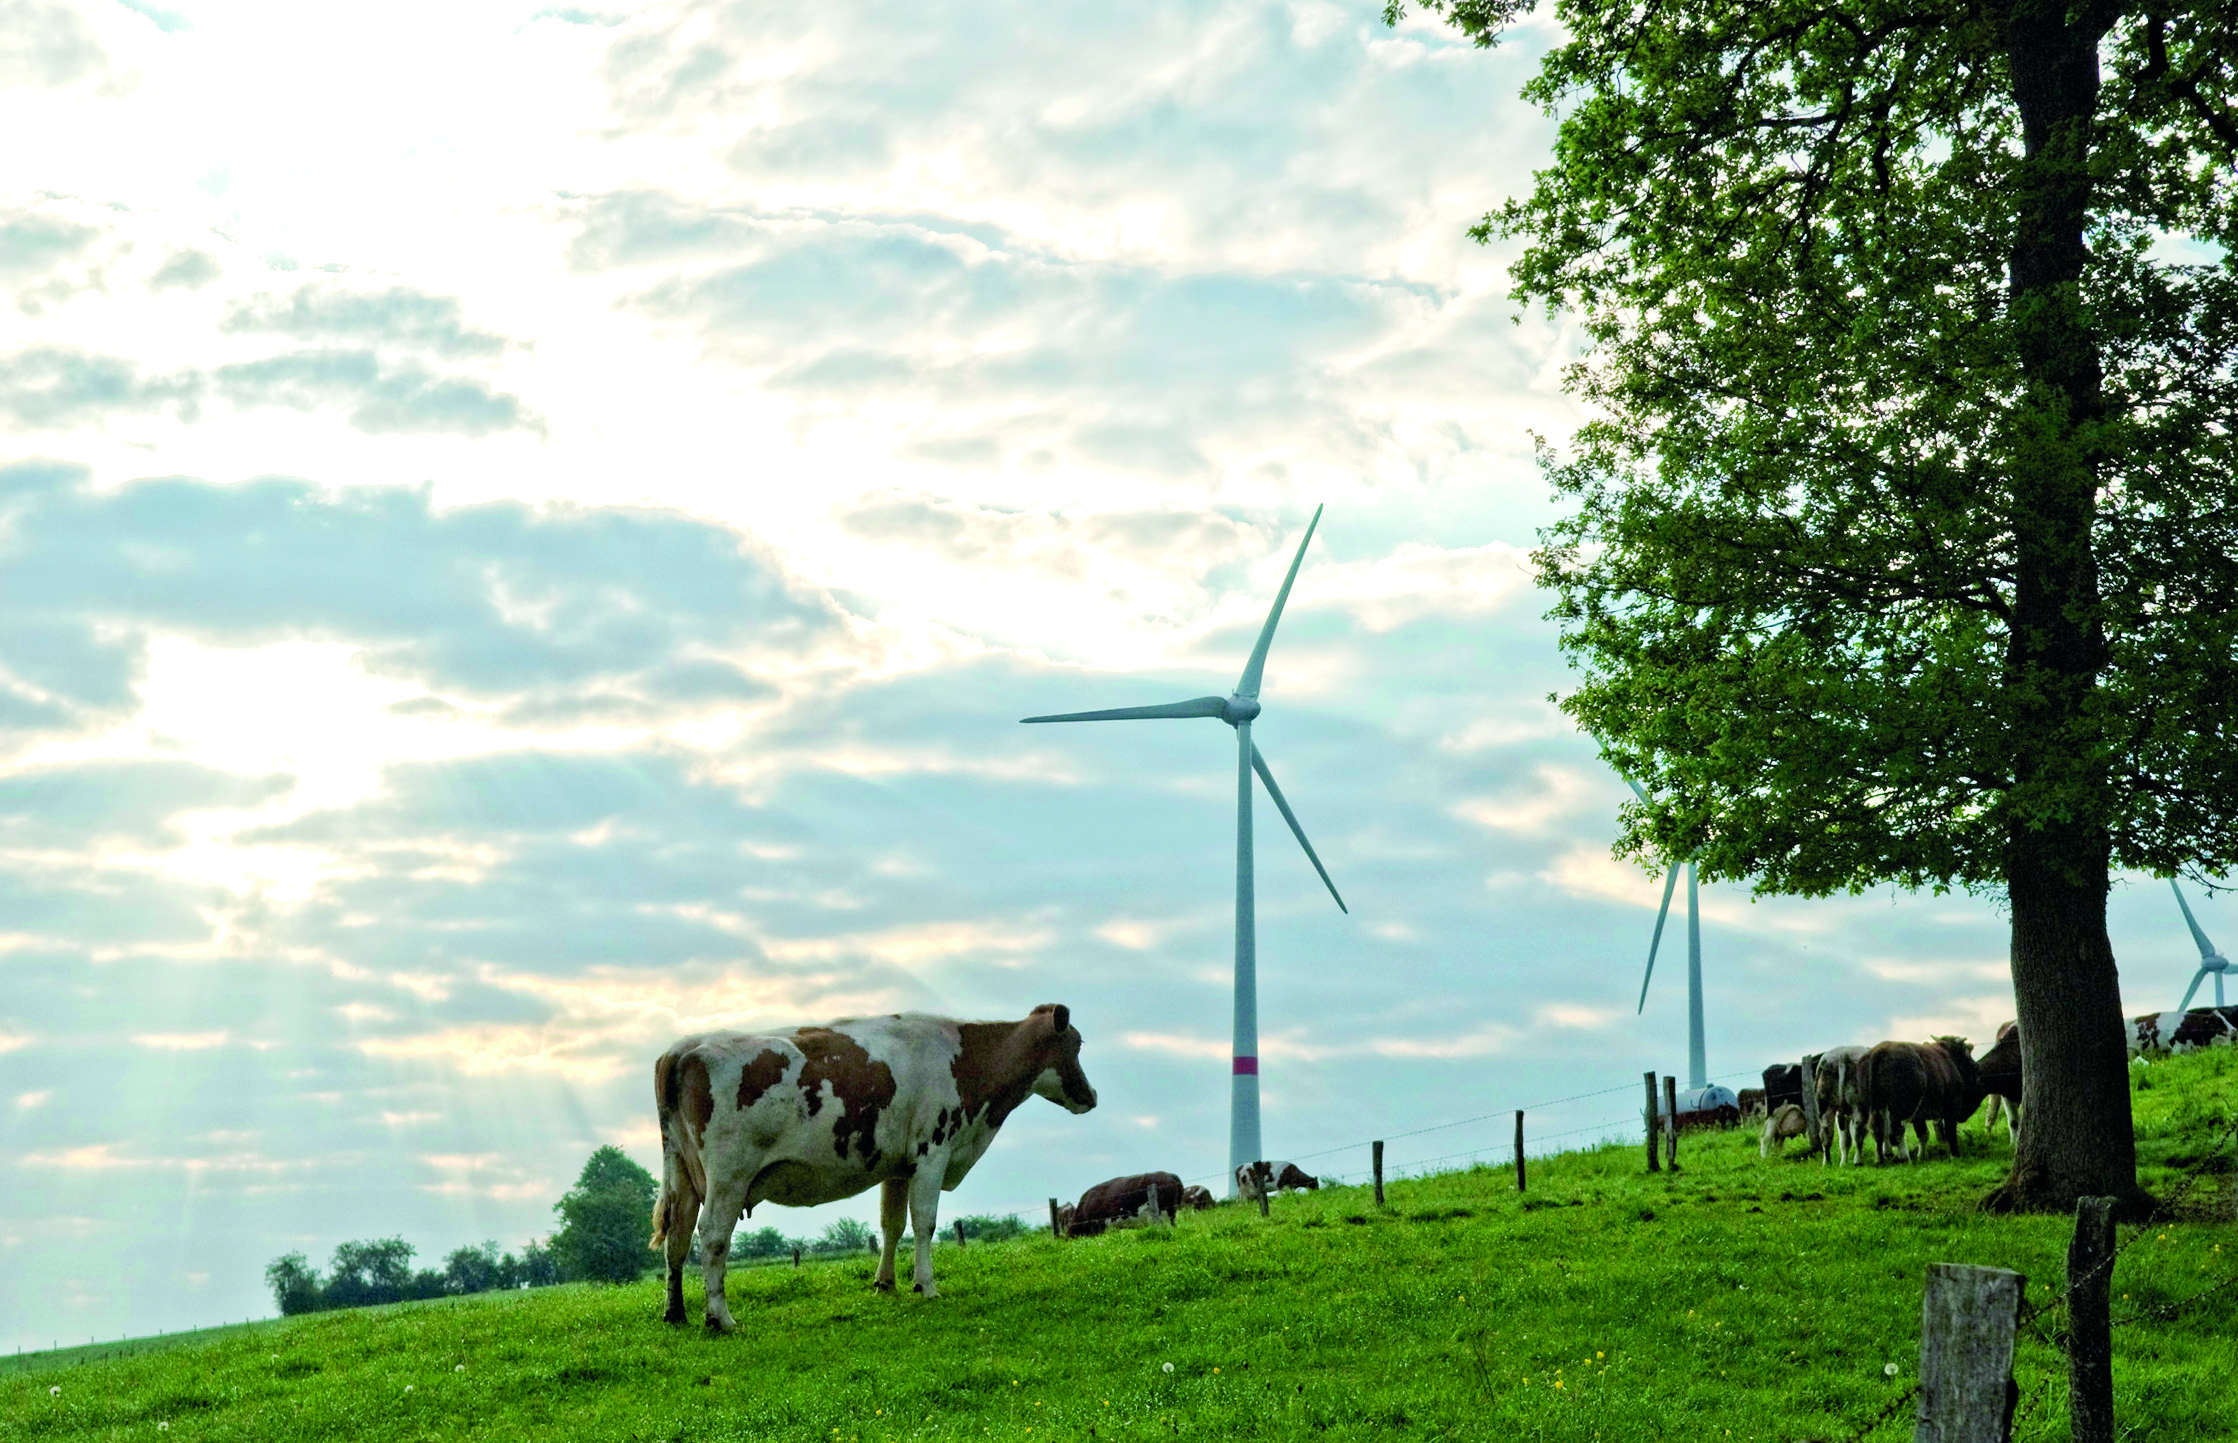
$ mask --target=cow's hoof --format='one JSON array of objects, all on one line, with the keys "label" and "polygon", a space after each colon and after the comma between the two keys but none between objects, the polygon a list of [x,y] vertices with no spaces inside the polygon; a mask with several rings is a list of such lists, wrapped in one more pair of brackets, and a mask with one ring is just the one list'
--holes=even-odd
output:
[{"label": "cow's hoof", "polygon": [[895,1291],[895,1283],[891,1280],[874,1280],[873,1285],[874,1290],[883,1293],[891,1293]]},{"label": "cow's hoof", "polygon": [[682,1326],[688,1322],[688,1316],[683,1308],[679,1307],[667,1311],[664,1315],[663,1322],[673,1326]]},{"label": "cow's hoof", "polygon": [[733,1331],[733,1324],[727,1320],[721,1320],[710,1318],[706,1320],[705,1327],[709,1336],[714,1337],[724,1336]]}]

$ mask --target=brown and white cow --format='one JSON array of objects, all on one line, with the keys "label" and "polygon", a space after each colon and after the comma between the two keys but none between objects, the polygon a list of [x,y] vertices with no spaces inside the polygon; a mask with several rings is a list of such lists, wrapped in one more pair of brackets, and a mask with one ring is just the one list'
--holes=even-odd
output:
[{"label": "brown and white cow", "polygon": [[1970,1043],[1960,1037],[1942,1036],[1925,1043],[1883,1042],[1868,1050],[1857,1066],[1859,1092],[1876,1146],[1876,1161],[1885,1163],[1892,1145],[1906,1159],[1912,1154],[1904,1136],[1906,1123],[1912,1127],[1924,1156],[1930,1122],[1937,1126],[1954,1159],[1958,1154],[1958,1126],[1979,1107],[1983,1094]]},{"label": "brown and white cow", "polygon": [[1998,1029],[1992,1048],[1976,1060],[1981,1085],[1987,1095],[1985,1133],[1991,1133],[2001,1112],[2008,1114],[2008,1136],[2017,1146],[2017,1131],[2021,1118],[2023,1072],[2017,1021],[2008,1021]]},{"label": "brown and white cow", "polygon": [[1178,1176],[1169,1172],[1153,1172],[1110,1179],[1087,1190],[1064,1219],[1067,1237],[1088,1237],[1143,1216],[1155,1197],[1157,1212],[1170,1220],[1184,1202],[1184,1187]]},{"label": "brown and white cow", "polygon": [[1216,1200],[1210,1190],[1200,1185],[1190,1185],[1184,1188],[1182,1199],[1182,1207],[1192,1210],[1207,1210],[1216,1206]]},{"label": "brown and white cow", "polygon": [[2188,1011],[2149,1014],[2131,1019],[2128,1030],[2127,1049],[2131,1055],[2147,1055],[2162,1052],[2183,1053],[2205,1047],[2238,1045],[2238,1006],[2192,1008]]},{"label": "brown and white cow", "polygon": [[1239,1195],[1247,1202],[1256,1202],[1261,1194],[1260,1176],[1267,1178],[1267,1191],[1270,1195],[1289,1190],[1317,1190],[1320,1185],[1317,1178],[1305,1172],[1294,1163],[1286,1161],[1264,1161],[1238,1167],[1236,1174]]},{"label": "brown and white cow", "polygon": [[1784,1143],[1789,1138],[1807,1136],[1808,1126],[1802,1107],[1794,1103],[1782,1103],[1779,1107],[1768,1114],[1763,1127],[1760,1143],[1760,1157],[1769,1158],[1777,1148],[1784,1155]]},{"label": "brown and white cow", "polygon": [[813,1207],[882,1186],[883,1248],[875,1283],[883,1291],[894,1287],[896,1251],[905,1220],[915,1225],[915,1288],[935,1297],[932,1256],[939,1193],[956,1188],[989,1146],[1003,1122],[1030,1095],[1040,1095],[1077,1114],[1093,1109],[1097,1097],[1078,1064],[1081,1039],[1063,1005],[1044,1004],[1017,1022],[967,1022],[915,1013],[859,1018],[768,1034],[714,1033],[687,1037],[672,1045],[655,1064],[656,1100],[663,1139],[664,1173],[653,1216],[653,1245],[666,1247],[669,1322],[685,1321],[681,1273],[696,1225],[706,1284],[706,1325],[719,1332],[734,1326],[723,1290],[732,1230],[757,1202]]}]

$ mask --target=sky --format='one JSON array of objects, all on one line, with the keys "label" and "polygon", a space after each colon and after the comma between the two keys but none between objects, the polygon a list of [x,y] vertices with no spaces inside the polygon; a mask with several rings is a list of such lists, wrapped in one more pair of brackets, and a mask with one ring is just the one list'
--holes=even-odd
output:
[{"label": "sky", "polygon": [[[990,1019],[1066,1002],[1102,1105],[1084,1117],[1029,1102],[943,1212],[1026,1212],[1126,1171],[1220,1172],[1227,1130],[1234,800],[1232,739],[1210,720],[1022,729],[1019,717],[1230,691],[1313,509],[1326,506],[1269,659],[1256,739],[1352,910],[1339,913],[1269,806],[1257,807],[1262,1101],[1268,1154],[1355,1176],[1384,1137],[1394,1171],[1503,1155],[1518,1106],[1539,1148],[1626,1130],[1642,1070],[1685,1071],[1683,932],[1634,1014],[1660,882],[1609,852],[1627,790],[1549,700],[1568,678],[1527,554],[1554,510],[1531,437],[1559,446],[1581,417],[1559,383],[1575,330],[1507,299],[1508,249],[1465,234],[1546,161],[1553,123],[1514,97],[1549,40],[1535,20],[1490,52],[1357,0],[608,5],[0,0],[0,131],[40,139],[0,153],[0,1350],[270,1316],[269,1259],[393,1233],[432,1266],[457,1245],[549,1236],[553,1202],[603,1143],[659,1169],[649,1064],[675,1036],[908,1008]],[[2014,1009],[1994,900],[1899,893],[1765,901],[1722,883],[1701,892],[1709,1069],[1729,1079],[1815,1047],[1952,1031],[1982,1039]],[[2172,1007],[2197,959],[2165,887],[2126,878],[2111,918],[2130,1012]],[[799,1234],[876,1211],[869,1197],[753,1218]],[[2193,898],[2210,935],[2238,930],[2230,900]]]}]

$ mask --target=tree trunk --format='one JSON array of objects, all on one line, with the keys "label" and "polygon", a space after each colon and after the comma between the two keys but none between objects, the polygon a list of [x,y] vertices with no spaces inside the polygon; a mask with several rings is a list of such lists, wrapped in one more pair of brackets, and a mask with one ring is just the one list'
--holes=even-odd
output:
[{"label": "tree trunk", "polygon": [[2012,926],[2011,967],[2017,999],[2023,1060],[2023,1112],[2030,1124],[2018,1134],[2012,1171],[1988,1201],[1999,1210],[2068,1211],[2084,1196],[2113,1196],[2126,1216],[2149,1211],[2153,1201],[2137,1184],[2126,1047],[2115,962],[2106,927],[2106,870],[2102,861],[2095,887],[2042,868],[2009,881]]},{"label": "tree trunk", "polygon": [[2093,539],[2105,402],[2099,345],[2080,295],[2092,201],[2090,158],[2100,85],[2097,46],[2109,22],[2100,6],[2075,14],[2065,0],[2009,0],[2000,16],[2023,133],[2009,288],[2009,322],[2024,386],[2006,441],[2012,480],[2015,574],[2006,677],[2014,730],[2005,869],[2011,912],[2011,960],[2023,1052],[2025,1128],[2010,1175],[1989,1201],[1993,1207],[2070,1212],[2083,1195],[2115,1196],[2125,1212],[2151,1205],[2137,1183],[2118,977],[2105,922],[2111,851],[2106,821],[2114,802],[2096,720],[2098,676],[2107,659]]}]

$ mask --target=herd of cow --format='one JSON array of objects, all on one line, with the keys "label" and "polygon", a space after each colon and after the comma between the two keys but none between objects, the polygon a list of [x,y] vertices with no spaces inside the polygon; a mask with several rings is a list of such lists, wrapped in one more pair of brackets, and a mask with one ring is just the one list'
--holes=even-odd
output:
[{"label": "herd of cow", "polygon": [[[905,1225],[915,1230],[914,1286],[935,1296],[932,1260],[939,1194],[960,1184],[1012,1111],[1036,1094],[1076,1114],[1094,1109],[1098,1097],[1080,1067],[1081,1037],[1066,1006],[1045,1003],[1017,1022],[973,1022],[921,1014],[890,1014],[764,1034],[712,1033],[682,1038],[657,1059],[653,1076],[664,1158],[651,1238],[667,1261],[667,1319],[685,1321],[682,1273],[696,1239],[706,1284],[706,1326],[715,1331],[733,1328],[723,1284],[733,1230],[758,1202],[810,1207],[880,1188],[883,1245],[874,1285],[894,1288],[898,1244]],[[1957,1126],[1993,1096],[2009,1107],[2018,1126],[2021,1072],[2017,1029],[2009,1023],[1979,1061],[1962,1038],[1831,1050],[1767,1072],[1765,1151],[1781,1137],[1805,1134],[1854,1162],[1869,1131],[1883,1160],[1893,1148],[1908,1157],[1907,1124],[1924,1148],[1931,1123],[1957,1151]],[[1061,1230],[1075,1237],[1103,1230],[1154,1208],[1153,1216],[1211,1204],[1210,1194],[1168,1173],[1146,1173],[1099,1183],[1060,1219]],[[2185,1049],[2238,1039],[2238,1007],[2138,1019],[2132,1028],[2132,1050]],[[1237,1187],[1249,1201],[1270,1190],[1319,1186],[1292,1163],[1259,1163],[1237,1170]]]},{"label": "herd of cow", "polygon": [[[2001,1025],[1991,1049],[1977,1060],[1966,1039],[1945,1035],[1924,1043],[1894,1042],[1840,1047],[1765,1069],[1763,1089],[1747,1089],[1740,1095],[1744,1116],[1760,1111],[1764,1119],[1760,1153],[1766,1157],[1792,1137],[1804,1137],[1812,1150],[1837,1163],[1861,1163],[1865,1138],[1872,1138],[1877,1163],[1924,1154],[1931,1125],[1955,1158],[1960,1125],[1988,1103],[1984,1129],[1992,1133],[2002,1113],[2010,1135],[2021,1125],[2022,1071],[2018,1023]],[[2131,1020],[2127,1045],[2132,1055],[2238,1043],[2238,1006],[2142,1016]]]}]

